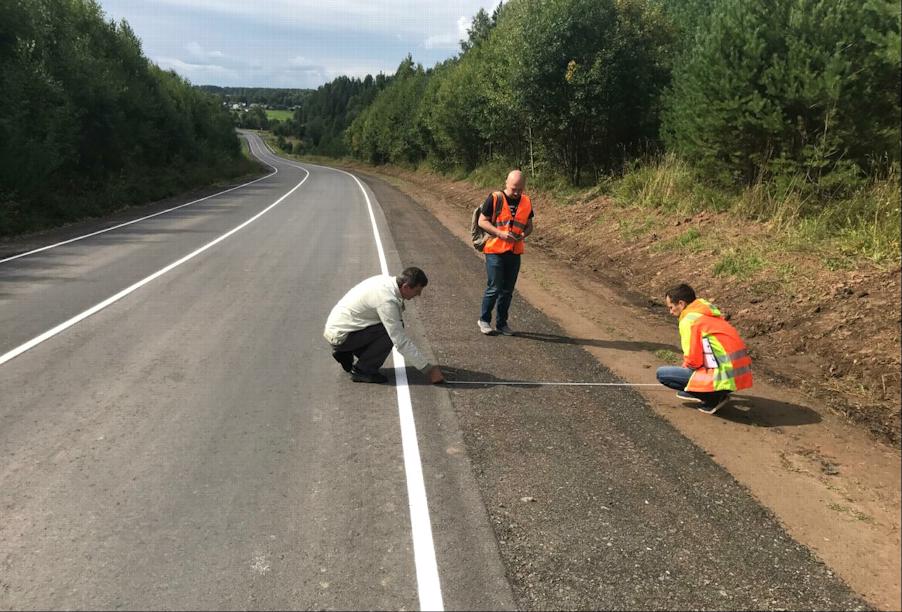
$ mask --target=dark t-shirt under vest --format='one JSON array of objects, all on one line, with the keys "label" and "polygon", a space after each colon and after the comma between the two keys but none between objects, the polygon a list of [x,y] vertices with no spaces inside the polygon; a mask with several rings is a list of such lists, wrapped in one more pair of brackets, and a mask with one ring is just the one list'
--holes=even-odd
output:
[{"label": "dark t-shirt under vest", "polygon": [[[481,213],[491,220],[493,215],[493,195],[489,194],[481,208]],[[520,202],[520,197],[508,196],[504,193],[504,197],[507,201],[511,216],[515,216],[517,210]],[[534,216],[534,211],[531,211],[529,217],[531,220]],[[501,204],[499,201],[499,207]]]}]

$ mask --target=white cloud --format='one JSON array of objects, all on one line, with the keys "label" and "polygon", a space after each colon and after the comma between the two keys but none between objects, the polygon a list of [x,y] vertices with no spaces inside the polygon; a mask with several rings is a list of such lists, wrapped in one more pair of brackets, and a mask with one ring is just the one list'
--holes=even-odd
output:
[{"label": "white cloud", "polygon": [[468,38],[468,30],[471,26],[472,22],[472,17],[460,16],[456,22],[456,32],[450,31],[430,36],[425,39],[422,46],[427,49],[457,49],[461,41]]},{"label": "white cloud", "polygon": [[498,0],[321,0],[317,2],[292,0],[265,0],[261,2],[249,2],[242,0],[156,0],[156,5],[170,5],[180,10],[234,16],[250,22],[273,26],[337,31],[380,32],[386,35],[400,34],[421,39],[450,40],[454,33],[461,34],[461,20],[468,20],[481,8],[492,11]]},{"label": "white cloud", "polygon": [[302,56],[297,56],[288,61],[288,66],[290,70],[306,72],[320,72],[324,71],[324,67],[314,63]]},{"label": "white cloud", "polygon": [[218,50],[208,50],[195,41],[190,41],[184,48],[188,51],[189,57],[188,63],[218,66],[228,70],[257,70],[263,67],[259,61],[255,61],[244,58],[231,56]]},{"label": "white cloud", "polygon": [[233,79],[238,78],[239,74],[237,71],[218,65],[212,64],[190,63],[178,58],[166,57],[156,57],[151,59],[159,66],[165,70],[173,70],[180,75],[185,77],[193,83],[198,84],[202,84],[211,78],[222,79]]},{"label": "white cloud", "polygon": [[131,0],[98,0],[110,17],[127,19],[136,30],[148,55],[164,68],[173,69],[198,84],[298,87],[315,87],[340,75],[362,78],[368,74],[393,73],[407,52],[426,65],[453,56],[479,8],[492,10],[499,0],[299,0],[155,0],[152,4]]},{"label": "white cloud", "polygon": [[472,24],[473,18],[465,16],[461,16],[457,21],[458,34],[459,40],[466,40],[468,37],[468,31]]}]

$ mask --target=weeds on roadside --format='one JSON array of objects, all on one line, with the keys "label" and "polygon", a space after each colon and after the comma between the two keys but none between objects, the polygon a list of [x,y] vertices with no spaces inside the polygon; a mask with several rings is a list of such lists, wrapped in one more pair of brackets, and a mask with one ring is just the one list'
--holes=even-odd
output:
[{"label": "weeds on roadside", "polygon": [[[823,253],[830,269],[853,267],[855,260],[863,258],[878,264],[890,264],[900,260],[900,183],[898,166],[893,165],[869,178],[864,178],[845,166],[815,184],[798,175],[761,178],[746,189],[733,191],[712,186],[695,174],[691,166],[671,152],[660,157],[635,161],[626,168],[623,175],[609,187],[618,202],[680,214],[694,214],[704,210],[727,211],[739,218],[769,223],[774,230],[773,237],[784,249]],[[753,260],[737,261],[734,253],[718,266],[722,273],[756,267]],[[692,249],[697,243],[695,238],[685,235],[675,240],[667,241],[657,248],[664,250]]]},{"label": "weeds on roadside", "polygon": [[653,354],[660,360],[666,363],[671,364],[677,364],[681,362],[681,358],[678,354],[673,351],[665,349],[659,349],[655,350]]},{"label": "weeds on roadside", "polygon": [[696,254],[704,248],[704,244],[701,232],[696,228],[692,227],[685,232],[673,238],[665,240],[653,246],[653,250],[658,251],[681,251],[685,250]]},{"label": "weeds on roadside", "polygon": [[740,278],[747,278],[764,267],[764,262],[756,253],[741,249],[729,248],[714,265],[712,272],[714,276],[734,276]]}]

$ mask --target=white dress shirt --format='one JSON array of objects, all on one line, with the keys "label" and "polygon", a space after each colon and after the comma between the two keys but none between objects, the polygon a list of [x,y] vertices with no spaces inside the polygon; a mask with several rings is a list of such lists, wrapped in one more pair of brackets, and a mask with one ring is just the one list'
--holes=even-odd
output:
[{"label": "white dress shirt", "polygon": [[333,347],[342,344],[350,333],[382,323],[394,345],[412,366],[423,371],[431,365],[406,334],[402,319],[404,304],[396,278],[389,275],[377,275],[361,282],[349,290],[332,309],[325,324],[324,337]]}]

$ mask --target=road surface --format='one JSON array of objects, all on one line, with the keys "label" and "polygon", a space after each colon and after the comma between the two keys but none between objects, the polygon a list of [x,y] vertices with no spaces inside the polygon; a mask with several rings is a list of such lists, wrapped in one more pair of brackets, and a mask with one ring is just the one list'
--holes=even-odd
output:
[{"label": "road surface", "polygon": [[426,385],[417,371],[386,366],[390,385],[353,384],[330,357],[320,333],[330,307],[351,285],[373,274],[419,264],[432,281],[405,316],[412,336],[458,380],[616,380],[529,304],[514,303],[517,325],[534,333],[515,338],[487,338],[474,333],[482,275],[478,259],[412,202],[382,183],[323,167],[278,159],[254,134],[247,134],[253,153],[272,168],[269,175],[218,195],[44,250],[0,256],[0,608],[180,609],[490,609],[533,608],[849,608],[863,605],[719,467],[645,407],[629,389]]}]

